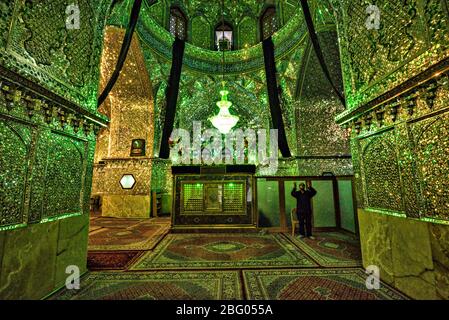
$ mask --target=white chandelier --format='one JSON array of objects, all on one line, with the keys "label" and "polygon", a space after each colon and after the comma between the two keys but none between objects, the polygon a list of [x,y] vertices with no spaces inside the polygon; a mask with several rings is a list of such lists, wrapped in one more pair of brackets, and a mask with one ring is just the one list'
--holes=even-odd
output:
[{"label": "white chandelier", "polygon": [[220,110],[218,114],[209,118],[209,121],[211,121],[212,125],[220,131],[220,133],[225,134],[229,133],[239,120],[239,117],[230,114],[229,109],[232,105],[232,102],[228,101],[227,96],[229,92],[224,89],[220,91],[221,100],[216,103]]},{"label": "white chandelier", "polygon": [[[220,108],[218,115],[213,116],[208,119],[214,127],[218,129],[221,134],[228,134],[237,123],[239,121],[239,117],[230,114],[229,109],[232,105],[232,102],[228,101],[227,96],[229,92],[225,88],[225,80],[224,82],[225,72],[224,68],[225,64],[225,52],[224,48],[221,48],[222,54],[222,84],[223,88],[220,92],[221,98],[222,99],[215,104]],[[226,38],[225,37],[224,24],[225,26],[224,17],[224,0],[222,0],[222,6],[221,10],[222,20],[222,39]]]}]

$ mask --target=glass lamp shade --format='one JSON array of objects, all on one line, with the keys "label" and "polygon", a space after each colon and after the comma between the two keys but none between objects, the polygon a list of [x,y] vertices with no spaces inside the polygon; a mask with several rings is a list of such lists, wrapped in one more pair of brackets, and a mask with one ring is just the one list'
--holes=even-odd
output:
[{"label": "glass lamp shade", "polygon": [[218,115],[209,118],[209,121],[211,121],[212,125],[220,131],[220,133],[225,134],[229,133],[239,120],[239,117],[230,114],[229,109],[233,104],[227,100],[228,91],[223,89],[220,93],[221,97],[222,96],[221,100],[216,103],[220,110]]}]

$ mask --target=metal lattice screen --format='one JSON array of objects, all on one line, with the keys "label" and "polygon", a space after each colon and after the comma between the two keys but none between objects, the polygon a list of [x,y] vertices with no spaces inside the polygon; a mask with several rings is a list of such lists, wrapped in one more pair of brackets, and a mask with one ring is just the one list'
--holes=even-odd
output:
[{"label": "metal lattice screen", "polygon": [[241,214],[245,213],[246,191],[245,183],[241,182],[218,182],[205,183],[183,183],[182,188],[182,211],[185,214],[199,213],[212,214]]},{"label": "metal lattice screen", "polygon": [[200,183],[194,184],[183,184],[183,207],[184,211],[198,212],[203,211],[203,207],[204,203],[203,204],[204,194],[204,185]]},{"label": "metal lattice screen", "polygon": [[239,212],[244,210],[244,204],[245,192],[243,183],[228,183],[224,185],[223,208],[224,211],[229,212]]}]

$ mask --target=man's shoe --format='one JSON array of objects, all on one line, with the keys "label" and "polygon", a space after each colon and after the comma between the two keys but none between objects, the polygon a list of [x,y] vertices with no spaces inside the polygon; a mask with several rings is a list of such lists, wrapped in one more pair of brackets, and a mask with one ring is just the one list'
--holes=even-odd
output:
[{"label": "man's shoe", "polygon": [[301,239],[305,238],[305,236],[303,235],[299,235],[300,240]]},{"label": "man's shoe", "polygon": [[309,236],[308,238],[312,240],[313,240],[317,239],[313,236]]}]

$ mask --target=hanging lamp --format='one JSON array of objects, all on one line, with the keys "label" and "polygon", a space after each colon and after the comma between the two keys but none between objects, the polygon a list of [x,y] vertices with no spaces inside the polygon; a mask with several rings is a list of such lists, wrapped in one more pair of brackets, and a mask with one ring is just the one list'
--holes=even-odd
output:
[{"label": "hanging lamp", "polygon": [[218,114],[214,116],[209,118],[209,121],[211,121],[212,125],[220,131],[220,133],[225,134],[229,133],[239,120],[239,116],[231,115],[228,109],[232,106],[232,102],[228,101],[227,96],[229,92],[224,88],[220,91],[221,100],[216,103],[220,110]]},{"label": "hanging lamp", "polygon": [[[231,114],[229,109],[232,105],[232,102],[228,101],[228,97],[229,91],[225,87],[224,75],[225,53],[223,49],[222,52],[222,89],[220,92],[221,100],[216,103],[220,110],[218,114],[207,119],[212,123],[212,125],[220,131],[220,133],[225,134],[229,133],[239,120],[239,117]],[[222,0],[222,23],[223,39],[224,37],[224,0]]]}]

